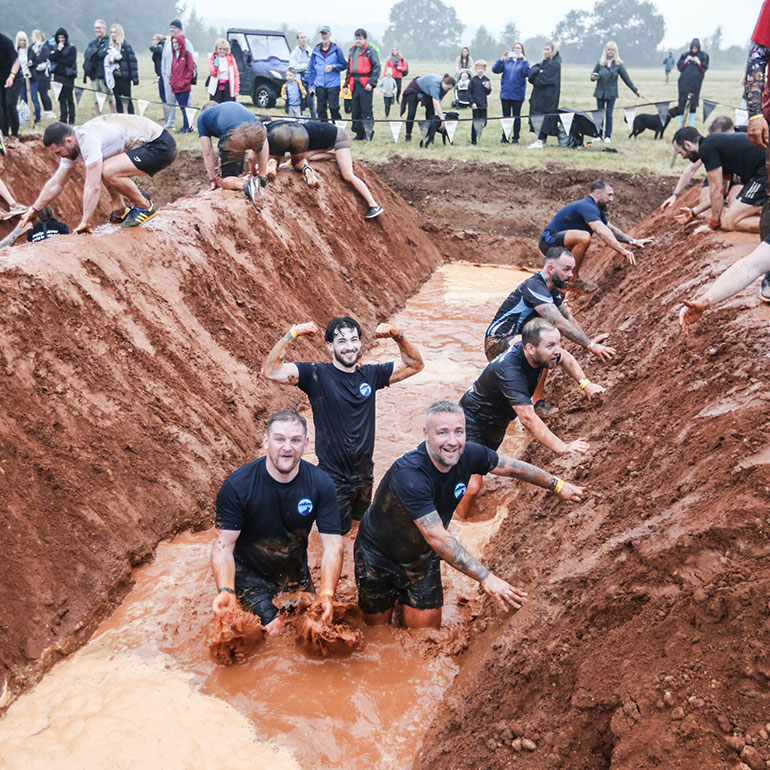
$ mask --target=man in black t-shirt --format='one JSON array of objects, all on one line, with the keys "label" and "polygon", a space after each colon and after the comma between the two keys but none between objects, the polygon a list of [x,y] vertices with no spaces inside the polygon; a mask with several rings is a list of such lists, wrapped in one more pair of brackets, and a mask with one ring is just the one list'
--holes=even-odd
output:
[{"label": "man in black t-shirt", "polygon": [[464,414],[458,405],[448,401],[438,401],[427,409],[424,431],[425,442],[396,460],[380,482],[374,500],[361,521],[354,550],[358,602],[367,624],[389,624],[396,601],[400,604],[404,625],[411,627],[440,626],[443,597],[440,572],[440,560],[478,581],[483,589],[505,609],[519,610],[527,595],[496,576],[474,558],[447,529],[455,509],[465,493],[471,475],[491,473],[517,478],[551,490],[563,500],[581,500],[583,490],[547,473],[539,468],[501,455],[476,443],[466,442]]},{"label": "man in black t-shirt", "polygon": [[328,324],[325,335],[327,348],[332,357],[332,363],[283,363],[289,344],[299,336],[314,334],[319,330],[314,322],[292,326],[271,351],[261,371],[269,379],[281,384],[296,385],[307,394],[312,408],[315,426],[315,448],[319,464],[331,477],[336,487],[343,534],[351,529],[351,519],[360,520],[371,499],[373,478],[373,453],[375,434],[375,396],[377,390],[401,381],[419,372],[424,366],[420,352],[406,340],[402,332],[388,324],[380,324],[375,331],[375,338],[392,338],[400,349],[401,361],[357,366],[361,353],[360,324],[350,317],[337,317]]},{"label": "man in black t-shirt", "polygon": [[[765,162],[765,150],[753,145],[745,133],[715,133],[703,138],[694,127],[688,126],[677,131],[673,138],[674,150],[683,158],[694,162],[701,159],[706,170],[710,196],[709,203],[698,203],[694,208],[682,208],[675,220],[684,225],[696,218],[699,214],[710,209],[708,224],[696,229],[695,233],[719,229],[759,233],[759,214],[766,199],[767,172]],[[734,176],[739,178],[743,187],[737,199],[724,208],[723,181]]]},{"label": "man in black t-shirt", "polygon": [[241,467],[227,478],[220,489],[216,503],[216,536],[211,555],[212,568],[218,591],[211,607],[216,614],[236,605],[236,596],[244,609],[259,616],[262,624],[273,634],[281,628],[272,598],[281,591],[302,589],[313,591],[307,560],[308,536],[314,521],[318,529],[322,548],[320,600],[324,606],[323,619],[331,621],[334,593],[342,567],[343,547],[335,490],[330,478],[319,468],[301,459],[308,442],[306,421],[294,410],[281,410],[268,420],[264,441],[266,456]]},{"label": "man in black t-shirt", "polygon": [[58,235],[69,234],[69,229],[67,225],[53,218],[53,212],[51,206],[44,206],[38,213],[38,222],[26,233],[26,241],[36,243]]}]

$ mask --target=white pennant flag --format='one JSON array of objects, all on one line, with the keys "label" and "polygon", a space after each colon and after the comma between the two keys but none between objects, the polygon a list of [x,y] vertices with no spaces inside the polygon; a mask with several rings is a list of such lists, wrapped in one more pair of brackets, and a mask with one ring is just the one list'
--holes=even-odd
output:
[{"label": "white pennant flag", "polygon": [[54,81],[52,84],[55,100],[59,101],[58,100],[62,89],[62,83]]},{"label": "white pennant flag", "polygon": [[97,100],[98,108],[100,113],[102,112],[105,102],[106,98],[106,94],[101,92],[95,92],[96,102]]},{"label": "white pennant flag", "polygon": [[507,141],[510,137],[514,121],[514,118],[509,117],[507,118],[502,118],[501,121],[502,129],[504,134]]},{"label": "white pennant flag", "polygon": [[138,99],[137,98],[138,108],[140,116],[144,116],[146,109],[150,103],[148,100]]},{"label": "white pennant flag", "polygon": [[531,114],[530,119],[534,133],[539,136],[541,130],[543,125],[545,116],[541,114]]},{"label": "white pennant flag", "polygon": [[567,112],[565,113],[560,113],[559,117],[560,117],[562,124],[568,137],[570,134],[571,128],[574,118],[574,112]]},{"label": "white pennant flag", "polygon": [[445,121],[445,127],[450,143],[453,143],[453,139],[457,128],[458,121]]},{"label": "white pennant flag", "polygon": [[191,107],[186,107],[185,112],[187,119],[191,127],[192,127],[195,119],[195,115],[197,111],[197,108]]},{"label": "white pennant flag", "polygon": [[748,125],[749,120],[748,111],[741,109],[735,109],[735,126],[743,126]]},{"label": "white pennant flag", "polygon": [[630,126],[632,126],[636,115],[636,108],[624,108],[624,115],[626,123]]},{"label": "white pennant flag", "polygon": [[346,127],[348,121],[342,120],[335,120],[334,122],[337,127],[343,129],[343,131]]},{"label": "white pennant flag", "polygon": [[392,134],[394,142],[397,142],[400,132],[402,124],[400,121],[390,121],[389,124]]}]

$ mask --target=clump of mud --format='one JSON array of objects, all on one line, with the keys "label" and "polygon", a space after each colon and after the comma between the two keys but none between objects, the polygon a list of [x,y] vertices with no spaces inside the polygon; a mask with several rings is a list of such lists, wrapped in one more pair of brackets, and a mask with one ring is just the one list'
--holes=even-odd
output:
[{"label": "clump of mud", "polygon": [[355,602],[333,602],[333,618],[331,622],[322,621],[323,605],[314,595],[302,592],[296,596],[296,601],[291,602],[290,607],[299,613],[288,617],[287,622],[294,629],[296,643],[308,654],[321,657],[348,655],[359,649],[363,643],[363,618],[359,608]]},{"label": "clump of mud", "polygon": [[209,653],[213,660],[222,665],[231,665],[235,663],[242,663],[264,639],[265,629],[261,624],[258,617],[244,611],[240,607],[227,610],[221,614],[214,615],[209,625],[208,640]]}]

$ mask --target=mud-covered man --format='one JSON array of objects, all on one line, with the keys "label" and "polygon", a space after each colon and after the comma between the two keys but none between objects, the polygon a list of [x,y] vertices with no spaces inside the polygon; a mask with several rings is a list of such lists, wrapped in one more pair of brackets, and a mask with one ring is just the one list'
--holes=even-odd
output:
[{"label": "mud-covered man", "polygon": [[519,610],[527,594],[497,576],[472,556],[448,529],[455,509],[464,494],[471,475],[492,473],[522,480],[553,491],[562,500],[581,500],[583,490],[528,464],[506,457],[476,443],[466,442],[465,417],[458,404],[440,400],[428,407],[424,428],[424,443],[397,459],[380,482],[373,502],[366,512],[359,527],[354,550],[358,601],[367,623],[374,625],[389,623],[397,602],[406,627],[438,627],[441,623],[443,600],[440,567],[441,560],[477,581],[485,592],[507,610]]},{"label": "mud-covered man", "polygon": [[424,366],[420,352],[405,337],[401,330],[388,324],[380,324],[375,331],[375,338],[392,338],[400,348],[401,360],[378,364],[358,365],[361,355],[361,328],[357,321],[349,317],[336,317],[328,324],[325,334],[326,346],[332,357],[331,363],[284,363],[287,350],[292,341],[300,336],[317,334],[319,328],[312,322],[292,326],[271,351],[263,366],[263,373],[267,378],[284,385],[296,385],[308,395],[313,412],[315,428],[315,448],[320,467],[330,475],[336,488],[343,535],[351,529],[351,520],[360,520],[371,500],[373,480],[373,454],[375,434],[375,391],[416,375]]},{"label": "mud-covered man", "polygon": [[238,599],[244,609],[257,615],[270,634],[280,631],[280,621],[273,599],[281,591],[303,590],[314,591],[307,560],[308,535],[315,521],[322,545],[320,599],[324,607],[323,618],[327,622],[332,620],[334,594],[342,566],[343,546],[334,486],[325,472],[300,458],[308,445],[306,420],[292,409],[276,412],[268,421],[264,438],[265,456],[241,467],[225,480],[216,499],[216,535],[211,554],[211,564],[218,592],[212,603],[213,612],[219,613],[236,606]]},{"label": "mud-covered man", "polygon": [[596,284],[579,278],[579,271],[594,233],[608,246],[626,258],[631,265],[637,263],[634,254],[627,246],[642,248],[653,239],[647,238],[635,239],[610,223],[607,217],[607,209],[614,201],[614,185],[608,180],[598,180],[591,185],[588,197],[569,204],[560,209],[542,232],[539,244],[540,250],[544,257],[550,247],[557,246],[564,247],[570,251],[576,260],[568,289],[583,294],[591,294],[599,288]]}]

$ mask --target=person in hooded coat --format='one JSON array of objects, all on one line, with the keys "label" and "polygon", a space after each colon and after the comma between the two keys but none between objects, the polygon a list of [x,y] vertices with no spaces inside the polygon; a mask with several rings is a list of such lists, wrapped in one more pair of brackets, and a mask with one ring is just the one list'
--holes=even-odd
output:
[{"label": "person in hooded coat", "polygon": [[[544,46],[543,55],[543,61],[532,66],[529,73],[528,79],[532,86],[530,101],[530,116],[545,115],[538,132],[537,140],[528,147],[535,149],[540,149],[544,147],[549,135],[558,136],[559,119],[557,114],[560,96],[561,66],[561,60],[556,43],[550,42]],[[536,131],[535,122],[530,118],[531,131]]]},{"label": "person in hooded coat", "polygon": [[186,107],[188,108],[194,70],[194,63],[192,55],[186,49],[186,40],[184,34],[175,34],[172,39],[173,55],[169,82],[177,103],[182,110],[183,128],[176,133],[184,133],[194,130],[189,124]]},{"label": "person in hooded coat", "polygon": [[689,106],[689,116],[688,121],[689,125],[694,125],[701,86],[707,69],[709,65],[709,55],[702,51],[699,39],[695,38],[691,42],[689,51],[682,53],[676,66],[680,73],[678,84],[679,99],[678,104],[678,124],[683,126],[685,106],[687,101],[688,94],[692,94]]},{"label": "person in hooded coat", "polygon": [[75,124],[75,103],[73,93],[74,84],[77,73],[77,48],[69,42],[68,34],[66,28],[60,28],[55,32],[54,45],[50,54],[54,82],[62,84],[59,99],[61,118],[62,123]]}]

